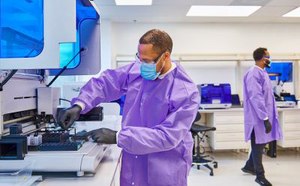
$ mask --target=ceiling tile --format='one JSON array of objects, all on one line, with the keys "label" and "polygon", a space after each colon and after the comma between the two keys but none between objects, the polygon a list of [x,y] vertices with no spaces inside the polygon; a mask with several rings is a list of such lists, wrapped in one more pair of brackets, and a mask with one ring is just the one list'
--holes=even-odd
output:
[{"label": "ceiling tile", "polygon": [[269,2],[266,6],[300,6],[300,0],[273,0]]},{"label": "ceiling tile", "polygon": [[263,16],[266,17],[280,17],[291,10],[292,8],[293,10],[293,7],[285,6],[283,7],[273,6],[271,7],[263,7],[257,11],[253,14],[250,16],[257,17]]},{"label": "ceiling tile", "polygon": [[[114,0],[94,0],[100,10],[101,14],[101,18],[110,20],[114,22],[135,22],[134,19],[138,22],[190,22],[239,22],[284,22],[300,22],[300,18],[285,18],[281,17],[281,16],[299,6],[300,6],[300,0],[153,0],[153,6],[116,6]],[[187,13],[191,5],[262,5],[263,7],[250,16],[245,18],[226,18],[218,17],[214,18],[208,17],[202,18],[190,17],[186,17],[186,13]]]},{"label": "ceiling tile", "polygon": [[267,3],[271,1],[272,0],[235,0],[229,5],[243,5],[247,6],[245,5],[249,6],[251,5],[254,6],[263,6],[267,4]]}]

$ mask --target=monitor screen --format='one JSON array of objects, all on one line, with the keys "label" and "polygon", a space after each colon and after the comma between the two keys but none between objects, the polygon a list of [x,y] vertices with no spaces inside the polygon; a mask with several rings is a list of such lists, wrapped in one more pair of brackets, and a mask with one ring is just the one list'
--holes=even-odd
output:
[{"label": "monitor screen", "polygon": [[223,84],[202,84],[199,86],[198,84],[198,88],[200,92],[201,96],[201,104],[210,104],[219,103],[217,104],[231,103],[231,88],[230,84],[225,83]]},{"label": "monitor screen", "polygon": [[232,94],[231,97],[232,105],[241,105],[240,99],[238,94]]},{"label": "monitor screen", "polygon": [[266,68],[266,71],[269,73],[271,81],[272,80],[276,80],[276,79],[283,82],[292,82],[293,80],[293,63],[291,62],[272,62],[271,64],[271,68]]}]

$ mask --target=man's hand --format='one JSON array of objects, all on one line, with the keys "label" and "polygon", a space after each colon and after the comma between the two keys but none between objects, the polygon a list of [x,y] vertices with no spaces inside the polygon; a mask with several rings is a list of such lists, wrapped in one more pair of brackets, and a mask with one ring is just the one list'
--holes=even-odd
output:
[{"label": "man's hand", "polygon": [[265,131],[267,134],[271,132],[272,128],[272,126],[268,119],[266,120],[264,120]]},{"label": "man's hand", "polygon": [[114,144],[118,143],[116,141],[116,134],[117,132],[110,129],[105,128],[102,128],[98,129],[88,132],[87,136],[88,135],[90,135],[94,141],[98,143],[110,144]]},{"label": "man's hand", "polygon": [[58,124],[65,130],[67,130],[78,118],[79,120],[81,110],[82,110],[80,106],[76,105],[74,105],[71,107],[60,111],[58,115]]}]

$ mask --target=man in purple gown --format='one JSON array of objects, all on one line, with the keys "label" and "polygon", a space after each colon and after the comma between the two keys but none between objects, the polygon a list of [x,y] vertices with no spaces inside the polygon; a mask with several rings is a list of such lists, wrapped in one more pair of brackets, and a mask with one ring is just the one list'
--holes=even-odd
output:
[{"label": "man in purple gown", "polygon": [[262,186],[269,186],[273,185],[265,178],[265,173],[262,162],[263,149],[267,143],[282,138],[282,133],[278,119],[278,115],[271,83],[269,76],[264,67],[270,67],[270,54],[266,48],[258,48],[252,53],[256,64],[247,71],[244,77],[244,91],[243,89],[244,97],[244,124],[245,140],[247,141],[251,140],[251,153],[248,160],[242,170],[244,172],[256,175],[255,181]]},{"label": "man in purple gown", "polygon": [[78,117],[80,113],[85,113],[100,103],[113,101],[119,98],[123,95],[126,95],[123,111],[122,128],[119,132],[108,129],[98,129],[90,133],[95,141],[99,143],[115,143],[124,150],[122,151],[121,186],[133,185],[142,186],[183,186],[187,185],[187,178],[192,162],[192,153],[193,141],[190,130],[193,121],[199,108],[200,98],[199,93],[196,86],[184,70],[181,65],[171,60],[170,56],[172,51],[172,40],[166,32],[156,29],[147,32],[140,38],[135,61],[128,65],[112,70],[107,70],[101,74],[99,78],[93,78],[82,88],[78,97],[72,100],[72,107],[62,111],[59,114],[58,120],[62,128],[68,129]]}]

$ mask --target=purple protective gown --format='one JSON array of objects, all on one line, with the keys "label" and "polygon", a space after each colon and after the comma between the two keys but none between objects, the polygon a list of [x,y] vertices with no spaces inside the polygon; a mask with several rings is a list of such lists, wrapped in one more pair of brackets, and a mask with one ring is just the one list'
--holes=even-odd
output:
[{"label": "purple protective gown", "polygon": [[126,94],[126,98],[123,111],[122,128],[118,136],[118,146],[123,149],[121,175],[121,186],[131,185],[142,186],[183,186],[187,185],[187,176],[191,166],[193,141],[190,130],[193,121],[199,108],[200,98],[199,93],[196,86],[178,63],[176,68],[168,74],[162,79],[158,79],[154,81],[145,80],[140,75],[140,65],[136,63],[133,63],[114,70],[108,70],[102,73],[100,77],[91,79],[81,90],[80,95],[72,100],[72,104],[78,101],[85,104],[84,113],[102,102],[107,102],[118,99],[122,95]]},{"label": "purple protective gown", "polygon": [[[267,143],[271,141],[281,139],[282,137],[282,131],[279,124],[278,118],[278,114],[273,93],[271,82],[267,72],[263,69],[257,66],[252,66],[246,73],[244,77],[244,123],[245,141],[251,140],[251,133],[254,128],[255,135],[255,140],[257,144],[262,144]],[[266,135],[265,130],[264,123],[263,121],[267,116],[272,125],[272,129],[270,133]]]}]

